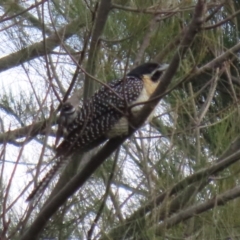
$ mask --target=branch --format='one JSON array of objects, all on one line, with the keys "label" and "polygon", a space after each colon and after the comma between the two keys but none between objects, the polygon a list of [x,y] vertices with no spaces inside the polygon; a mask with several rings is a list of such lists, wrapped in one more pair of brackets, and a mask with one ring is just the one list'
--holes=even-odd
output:
[{"label": "branch", "polygon": [[[100,49],[100,47],[99,40],[101,36],[105,26],[108,16],[109,13],[111,9],[111,0],[101,0],[98,7],[97,14],[95,21],[91,38],[88,60],[86,68],[86,72],[90,73],[91,75],[95,75],[96,65],[98,53]],[[96,89],[96,85],[89,76],[86,76],[86,78],[84,84],[84,100],[91,96]]]},{"label": "branch", "polygon": [[157,26],[158,20],[158,15],[156,16],[154,16],[152,20],[150,22],[147,28],[148,28],[142,43],[140,47],[136,56],[134,66],[135,66],[139,65],[142,61],[145,51],[147,48],[149,46],[152,35],[155,33],[155,30]]},{"label": "branch", "polygon": [[79,173],[66,184],[63,189],[50,200],[41,211],[29,229],[22,237],[20,240],[29,240],[36,239],[38,235],[42,230],[49,220],[53,215],[65,202],[68,198],[80,188],[103,162],[127,139],[127,136],[123,138],[118,138],[108,141],[104,146],[97,154],[93,156],[80,173]]},{"label": "branch", "polygon": [[240,43],[239,43],[234,46],[226,51],[226,52],[215,58],[211,61],[203,66],[203,67],[196,69],[195,70],[193,74],[188,77],[185,81],[189,81],[194,78],[198,76],[203,73],[208,72],[208,71],[213,69],[214,68],[221,66],[222,63],[227,60],[231,57],[237,58],[237,56],[235,54],[240,51]]},{"label": "branch", "polygon": [[113,178],[115,173],[117,161],[119,156],[120,148],[118,148],[115,155],[113,164],[112,169],[110,173],[110,175],[106,184],[106,188],[104,196],[101,204],[95,218],[92,223],[90,228],[87,234],[87,239],[90,240],[92,239],[92,236],[94,232],[94,230],[103,212],[104,208],[106,204],[107,199],[109,195],[110,190]]},{"label": "branch", "polygon": [[30,125],[10,131],[10,130],[2,134],[0,134],[0,144],[6,143],[6,142],[10,143],[14,143],[16,139],[26,137],[28,137],[28,141],[30,140],[38,134],[45,134],[46,132],[46,127],[53,122],[56,122],[51,119],[46,119],[48,120],[33,123]]},{"label": "branch", "polygon": [[235,17],[239,14],[240,14],[240,10],[237,11],[233,14],[225,19],[221,21],[216,24],[205,27],[202,29],[208,30],[219,27],[220,26],[226,23],[231,20],[231,19]]},{"label": "branch", "polygon": [[203,203],[193,206],[190,207],[167,219],[156,227],[156,234],[162,236],[163,232],[167,230],[166,229],[171,227],[194,216],[201,213],[205,212],[210,209],[215,208],[213,207],[222,205],[226,204],[229,201],[234,199],[240,197],[240,187],[238,186],[221,194]]},{"label": "branch", "polygon": [[184,8],[186,9],[180,9],[179,7],[175,7],[172,9],[162,10],[154,9],[153,7],[145,8],[135,8],[127,6],[124,6],[116,4],[112,4],[112,8],[130,12],[138,13],[153,14],[153,15],[158,14],[168,14],[175,13],[192,10],[195,7]]},{"label": "branch", "polygon": [[[43,23],[38,20],[34,15],[30,14],[30,10],[31,10],[38,7],[38,6],[43,4],[48,0],[42,0],[32,5],[28,8],[25,9],[25,8],[20,5],[16,2],[10,2],[6,5],[2,5],[4,6],[8,6],[8,10],[11,12],[19,12],[9,17],[6,17],[0,20],[0,23],[11,20],[14,20],[18,17],[25,17],[25,19],[29,20],[33,25],[34,26],[41,30],[42,30],[42,25]],[[46,31],[49,34],[51,34],[51,30],[47,28]]]},{"label": "branch", "polygon": [[[32,45],[18,51],[2,58],[0,60],[0,72],[4,71],[22,64],[33,59],[38,58],[45,55],[50,53],[55,47],[59,46],[62,42],[63,41],[69,38],[77,32],[77,30],[78,30],[86,25],[86,23],[81,21],[79,18],[77,18],[59,30],[58,33],[55,33],[51,35],[46,39],[40,42],[32,44]],[[58,36],[62,36],[60,40]]]},{"label": "branch", "polygon": [[[137,13],[154,14],[166,14],[177,13],[181,12],[190,11],[194,9],[194,6],[180,7],[178,7],[178,6],[171,9],[163,10],[159,10],[156,8],[152,7],[144,8],[145,9],[131,7],[127,6],[123,6],[118,4],[112,4],[112,8],[119,9],[125,11],[127,11]],[[211,3],[207,5],[208,10],[209,9],[215,7],[219,7],[219,3]]]},{"label": "branch", "polygon": [[211,80],[211,84],[207,97],[206,101],[204,103],[200,109],[195,120],[196,121],[196,125],[199,126],[206,114],[209,108],[215,93],[217,85],[218,80],[220,75],[219,72],[219,68],[217,68],[215,74]]}]

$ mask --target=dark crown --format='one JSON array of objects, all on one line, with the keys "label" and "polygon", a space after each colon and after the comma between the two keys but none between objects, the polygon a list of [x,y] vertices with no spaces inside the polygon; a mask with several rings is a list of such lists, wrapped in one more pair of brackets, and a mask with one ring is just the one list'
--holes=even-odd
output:
[{"label": "dark crown", "polygon": [[141,65],[140,65],[132,70],[126,75],[131,76],[135,76],[139,77],[143,75],[148,75],[150,74],[160,67],[160,64],[151,62],[147,63],[145,63]]}]

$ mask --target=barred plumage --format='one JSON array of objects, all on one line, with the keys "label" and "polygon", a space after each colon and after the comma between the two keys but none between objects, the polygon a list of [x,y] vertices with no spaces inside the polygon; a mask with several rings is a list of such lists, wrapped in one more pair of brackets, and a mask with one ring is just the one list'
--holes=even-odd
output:
[{"label": "barred plumage", "polygon": [[168,66],[167,64],[146,63],[130,71],[123,79],[114,81],[106,85],[103,85],[81,108],[77,108],[68,103],[64,105],[60,115],[60,125],[64,130],[64,141],[57,147],[55,156],[58,160],[53,167],[29,196],[27,200],[31,200],[43,191],[67,158],[74,153],[87,151],[95,147],[110,138],[113,138],[120,135],[127,135],[129,126],[128,121],[129,114],[137,114],[143,105],[139,105],[132,108],[130,113],[129,110],[129,106],[135,103],[147,101],[159,83],[159,80],[162,73]]}]

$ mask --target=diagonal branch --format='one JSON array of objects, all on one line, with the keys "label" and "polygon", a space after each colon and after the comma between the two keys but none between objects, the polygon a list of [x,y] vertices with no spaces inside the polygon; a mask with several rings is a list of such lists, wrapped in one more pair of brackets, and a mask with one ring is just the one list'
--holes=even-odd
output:
[{"label": "diagonal branch", "polygon": [[55,122],[52,118],[47,119],[48,120],[33,123],[27,126],[10,131],[12,130],[10,130],[1,134],[0,135],[0,144],[6,143],[6,142],[10,143],[14,143],[16,139],[26,137],[28,137],[28,141],[29,141],[38,134],[46,134],[46,127],[53,122]]},{"label": "diagonal branch", "polygon": [[167,219],[156,227],[156,234],[162,236],[163,232],[167,230],[166,229],[171,227],[194,216],[201,213],[205,212],[210,209],[214,208],[216,206],[220,206],[225,204],[229,201],[234,199],[240,197],[240,187],[238,186],[236,187],[231,189],[207,201],[194,206],[192,206],[178,213]]},{"label": "diagonal branch", "polygon": [[[21,64],[49,53],[56,47],[60,45],[62,41],[63,41],[69,38],[77,32],[78,30],[86,25],[86,23],[81,21],[79,18],[77,18],[59,30],[58,33],[54,33],[51,35],[46,39],[40,42],[32,44],[32,45],[22,49],[16,52],[4,57],[0,59],[0,72],[4,71],[9,69],[20,65]],[[60,40],[58,36],[62,36]]]}]

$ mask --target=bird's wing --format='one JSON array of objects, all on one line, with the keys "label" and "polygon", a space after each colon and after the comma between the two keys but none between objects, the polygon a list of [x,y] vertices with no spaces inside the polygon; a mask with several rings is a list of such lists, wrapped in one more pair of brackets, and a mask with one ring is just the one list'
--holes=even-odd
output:
[{"label": "bird's wing", "polygon": [[127,76],[126,78],[109,83],[108,86],[102,86],[82,107],[79,111],[76,118],[67,126],[68,133],[61,144],[57,147],[56,151],[57,157],[62,155],[67,156],[77,150],[89,150],[97,145],[107,139],[106,134],[126,113],[128,105],[137,99],[142,90],[143,86],[142,80],[134,77]]}]

